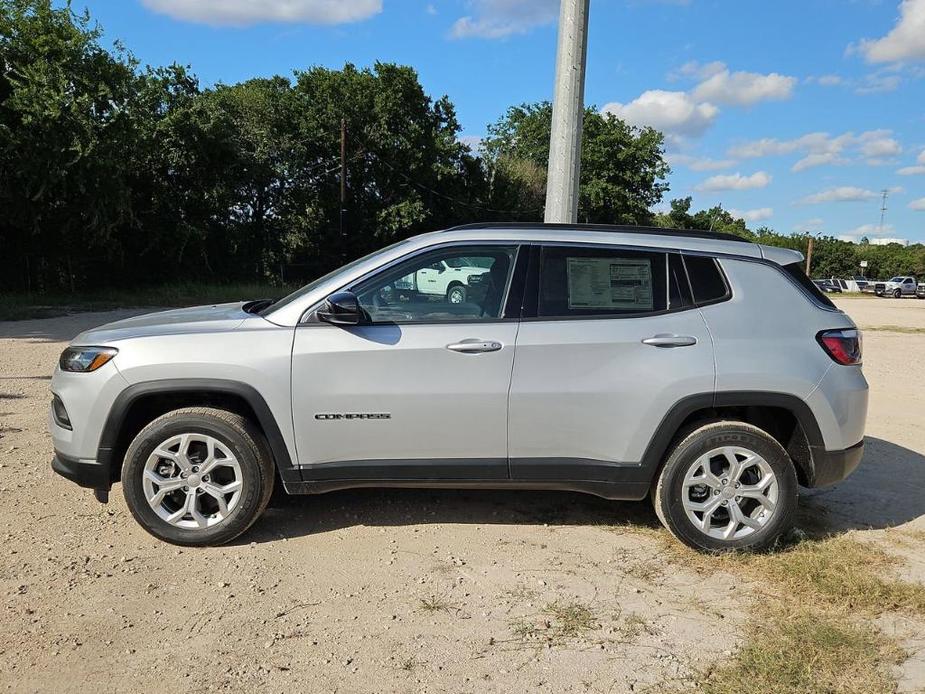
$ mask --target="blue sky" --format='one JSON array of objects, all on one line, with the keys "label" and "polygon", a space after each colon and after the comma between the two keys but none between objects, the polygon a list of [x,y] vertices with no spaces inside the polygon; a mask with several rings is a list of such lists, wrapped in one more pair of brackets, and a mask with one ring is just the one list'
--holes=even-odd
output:
[{"label": "blue sky", "polygon": [[[591,0],[586,101],[636,124],[651,124],[667,133],[672,170],[668,198],[693,195],[695,209],[720,203],[745,215],[752,225],[767,224],[782,232],[802,231],[852,238],[880,235],[880,190],[889,191],[883,236],[925,241],[925,0]],[[478,139],[509,105],[551,98],[559,0],[74,0],[73,8],[87,7],[104,29],[106,42],[119,39],[146,64],[188,63],[205,85],[293,71],[315,65],[338,67],[349,61],[364,67],[379,59],[413,65],[432,96],[447,94],[456,105],[466,138]]]}]

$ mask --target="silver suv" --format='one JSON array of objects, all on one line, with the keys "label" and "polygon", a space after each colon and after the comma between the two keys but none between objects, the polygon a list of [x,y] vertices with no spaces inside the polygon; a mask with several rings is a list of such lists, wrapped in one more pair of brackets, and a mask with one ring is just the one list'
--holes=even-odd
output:
[{"label": "silver suv", "polygon": [[[861,370],[861,337],[853,321],[830,302],[801,271],[799,252],[757,245],[726,234],[623,227],[492,224],[461,227],[408,239],[347,265],[282,299],[174,310],[123,320],[83,333],[66,349],[53,376],[50,427],[55,449],[54,470],[107,500],[111,485],[121,479],[127,505],[141,526],[160,539],[187,546],[224,543],[244,532],[263,511],[276,484],[290,494],[313,494],[354,487],[449,487],[572,490],[620,500],[652,499],[659,518],[679,540],[703,550],[768,547],[794,521],[798,486],[819,487],[844,479],[862,459],[868,388]],[[450,273],[465,291],[452,293],[439,274]]]}]

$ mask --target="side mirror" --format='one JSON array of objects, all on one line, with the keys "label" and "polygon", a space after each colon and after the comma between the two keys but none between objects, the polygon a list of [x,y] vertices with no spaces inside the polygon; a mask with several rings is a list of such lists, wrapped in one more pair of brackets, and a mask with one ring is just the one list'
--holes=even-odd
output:
[{"label": "side mirror", "polygon": [[365,312],[361,307],[357,297],[352,291],[339,291],[327,297],[324,304],[316,313],[318,320],[332,324],[343,326],[360,324],[364,320]]}]

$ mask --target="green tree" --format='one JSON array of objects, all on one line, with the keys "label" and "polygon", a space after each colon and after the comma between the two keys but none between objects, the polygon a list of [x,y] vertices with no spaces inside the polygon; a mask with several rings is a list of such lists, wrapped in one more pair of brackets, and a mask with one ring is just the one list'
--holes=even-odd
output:
[{"label": "green tree", "polygon": [[[661,133],[651,128],[638,128],[628,125],[610,114],[604,114],[592,107],[585,111],[579,196],[579,221],[593,223],[649,224],[652,220],[651,207],[659,203],[669,186],[664,181],[670,170],[664,158],[664,139]],[[510,210],[516,216],[540,218],[544,204],[546,167],[548,162],[552,109],[548,102],[511,107],[505,115],[488,129],[488,136],[483,144],[487,174],[490,182],[490,207]]]}]

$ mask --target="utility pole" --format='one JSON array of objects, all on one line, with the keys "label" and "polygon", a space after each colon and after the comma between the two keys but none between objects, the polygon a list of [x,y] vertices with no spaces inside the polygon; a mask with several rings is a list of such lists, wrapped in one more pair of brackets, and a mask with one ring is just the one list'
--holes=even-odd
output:
[{"label": "utility pole", "polygon": [[882,237],[883,232],[885,216],[887,209],[887,199],[889,192],[886,188],[881,191],[882,195],[881,211],[879,229],[879,233]]},{"label": "utility pole", "polygon": [[550,223],[577,223],[581,149],[584,107],[584,95],[588,22],[590,0],[561,0],[556,70],[545,213],[545,222]]},{"label": "utility pole", "polygon": [[814,237],[810,234],[808,240],[808,245],[806,259],[805,270],[807,277],[811,277],[811,264],[813,251]]},{"label": "utility pole", "polygon": [[340,206],[339,221],[342,249],[345,256],[347,252],[347,240],[345,226],[346,203],[346,121],[343,117],[341,120],[340,141]]}]

